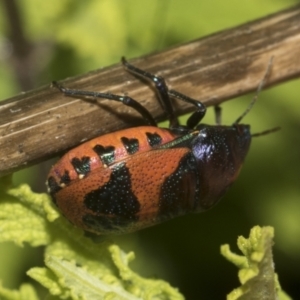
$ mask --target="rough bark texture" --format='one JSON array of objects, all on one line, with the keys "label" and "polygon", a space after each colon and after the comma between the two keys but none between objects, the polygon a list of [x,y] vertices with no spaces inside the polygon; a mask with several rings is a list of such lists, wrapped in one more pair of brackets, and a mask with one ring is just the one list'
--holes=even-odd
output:
[{"label": "rough bark texture", "polygon": [[[300,6],[292,8],[243,25],[214,34],[167,50],[129,61],[138,67],[165,77],[169,87],[201,101],[208,106],[213,105],[256,89],[265,72],[270,58],[274,57],[272,70],[266,86],[273,85],[300,75]],[[107,100],[87,101],[66,97],[49,85],[20,95],[1,102],[0,111],[0,175],[6,174],[46,159],[83,141],[99,135],[132,125],[138,116],[133,110],[121,104]],[[155,97],[153,90],[136,78],[125,72],[120,63],[112,66],[94,71],[62,82],[67,87],[87,90],[127,94],[147,107],[157,120],[165,119],[163,112]],[[193,109],[189,104],[177,102],[177,113],[182,114]]]}]

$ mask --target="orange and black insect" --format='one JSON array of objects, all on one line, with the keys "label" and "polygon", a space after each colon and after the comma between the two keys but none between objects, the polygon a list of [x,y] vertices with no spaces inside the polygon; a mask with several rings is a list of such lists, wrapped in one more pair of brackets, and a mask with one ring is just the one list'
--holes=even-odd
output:
[{"label": "orange and black insect", "polygon": [[[169,119],[170,125],[168,129],[158,128],[156,122],[146,108],[130,97],[104,93],[67,89],[55,83],[53,84],[67,96],[80,97],[89,96],[119,101],[139,112],[148,126],[136,127],[106,134],[91,140],[69,151],[52,167],[47,180],[48,189],[55,203],[67,219],[84,230],[98,234],[121,234],[135,231],[190,212],[199,212],[207,210],[217,203],[237,177],[249,149],[251,138],[250,125],[238,124],[250,108],[230,126],[224,126],[218,123],[214,126],[199,124],[206,112],[205,105],[174,90],[169,90],[163,78],[137,68],[122,58],[122,62],[126,70],[149,81],[154,84],[159,100]],[[195,106],[195,112],[188,118],[186,126],[180,125],[172,107],[172,97],[187,102]],[[220,110],[216,110],[217,120],[220,120]]]}]

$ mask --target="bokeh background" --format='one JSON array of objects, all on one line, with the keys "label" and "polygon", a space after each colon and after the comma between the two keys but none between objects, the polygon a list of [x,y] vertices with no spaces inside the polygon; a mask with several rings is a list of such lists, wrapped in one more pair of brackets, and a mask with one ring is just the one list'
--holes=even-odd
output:
[{"label": "bokeh background", "polygon": [[[226,294],[238,286],[237,269],[219,255],[221,244],[230,243],[236,251],[236,240],[238,235],[248,236],[250,228],[256,225],[270,225],[275,227],[275,240],[274,251],[275,267],[284,290],[297,300],[300,294],[300,87],[300,78],[262,92],[258,102],[252,112],[246,117],[245,122],[251,124],[253,133],[281,125],[282,131],[266,136],[253,139],[251,150],[238,180],[220,203],[213,209],[205,213],[185,216],[137,233],[117,238],[123,249],[135,251],[137,257],[131,266],[142,275],[165,279],[178,288],[189,299],[224,299]],[[143,55],[210,34],[272,13],[299,3],[295,0],[238,0],[224,1],[220,0],[204,1],[192,0],[186,1],[163,0],[95,0],[83,1],[61,0],[44,1],[40,0],[0,0],[0,98],[5,99],[19,93],[51,82],[118,62],[123,54],[128,58]],[[0,277],[5,287],[17,288],[22,281],[31,281],[24,273],[31,265],[43,265],[42,250],[26,247],[20,249],[10,244],[0,244]],[[14,177],[16,183],[29,182],[35,191],[45,192],[44,179],[52,162],[45,163],[17,173]],[[223,103],[223,122],[229,124],[245,109],[253,95],[247,96]],[[214,123],[213,110],[209,109],[204,123]]]}]

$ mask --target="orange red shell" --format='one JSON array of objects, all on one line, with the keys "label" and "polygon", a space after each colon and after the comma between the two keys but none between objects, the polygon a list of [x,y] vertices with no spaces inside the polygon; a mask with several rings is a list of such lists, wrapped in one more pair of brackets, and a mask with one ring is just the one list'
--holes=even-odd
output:
[{"label": "orange red shell", "polygon": [[[209,209],[217,203],[237,177],[250,146],[251,140],[250,126],[239,124],[249,108],[230,126],[199,124],[206,112],[205,104],[168,88],[163,78],[147,72],[131,65],[122,57],[122,63],[127,71],[153,83],[158,97],[170,123],[170,129],[158,128],[155,120],[147,109],[130,97],[98,92],[68,89],[55,82],[52,84],[65,95],[73,97],[90,97],[118,101],[130,107],[140,114],[149,126],[136,127],[107,134],[91,140],[73,149],[64,155],[51,169],[47,180],[48,190],[59,209],[71,222],[84,230],[98,234],[117,234],[135,231],[188,212],[197,212]],[[172,105],[171,97],[195,106],[195,111],[188,119],[185,126],[180,125]],[[216,109],[216,117],[220,122],[220,110]]]},{"label": "orange red shell", "polygon": [[48,177],[53,177],[57,184],[63,187],[65,183],[64,181],[64,177],[66,170],[70,181],[74,181],[84,175],[84,170],[78,172],[78,169],[74,168],[74,164],[84,161],[84,157],[88,157],[90,169],[89,172],[93,172],[97,169],[104,169],[112,163],[116,163],[133,154],[145,152],[159,145],[164,144],[174,139],[175,136],[167,129],[150,126],[142,126],[140,127],[126,129],[112,133],[107,134],[93,139],[69,151],[61,158],[59,162],[54,165],[49,173]]},{"label": "orange red shell", "polygon": [[251,139],[249,125],[223,126],[215,126],[201,125],[197,131],[186,131],[181,135],[175,135],[171,130],[148,126],[139,127],[123,130],[96,138],[72,150],[62,157],[60,161],[52,167],[47,181],[50,194],[58,207],[68,220],[80,228],[98,234],[116,234],[132,232],[147,227],[188,212],[197,212],[209,209],[217,203],[236,178],[249,148]]},{"label": "orange red shell", "polygon": [[[170,175],[175,174],[181,159],[190,152],[188,148],[166,149],[157,149],[157,147],[174,140],[176,136],[169,130],[150,126],[142,126],[123,130],[96,138],[73,149],[63,156],[59,162],[52,167],[48,177],[48,188],[56,204],[66,217],[74,224],[88,231],[107,233],[119,233],[133,231],[143,227],[149,226],[160,221],[161,210],[177,210],[172,202],[167,209],[160,199],[164,194],[163,185]],[[186,193],[186,187],[176,183],[177,187]],[[191,194],[193,194],[194,186],[190,184]],[[194,180],[190,178],[190,183]],[[130,222],[136,220],[140,222]]]}]

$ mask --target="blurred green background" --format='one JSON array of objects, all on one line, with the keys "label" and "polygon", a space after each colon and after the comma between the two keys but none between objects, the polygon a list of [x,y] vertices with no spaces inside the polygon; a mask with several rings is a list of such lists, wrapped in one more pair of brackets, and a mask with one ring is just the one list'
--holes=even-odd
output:
[{"label": "blurred green background", "polygon": [[[140,232],[120,237],[118,241],[125,250],[134,250],[137,257],[132,267],[142,275],[165,279],[178,288],[189,299],[224,299],[225,295],[238,285],[236,269],[219,255],[219,246],[225,242],[235,246],[237,235],[248,236],[250,228],[255,225],[270,225],[275,227],[275,243],[274,247],[275,267],[284,290],[296,299],[300,292],[300,122],[299,96],[300,87],[298,79],[262,92],[256,106],[244,121],[251,124],[253,133],[277,126],[283,127],[280,132],[253,140],[251,150],[238,180],[221,202],[212,210],[202,214],[188,215]],[[288,7],[299,2],[290,0],[199,1],[151,0],[91,0],[87,1],[55,0],[50,1],[34,0],[18,1],[0,0],[0,98],[4,99],[26,90],[48,84],[54,79],[58,80],[118,62],[123,55],[129,58],[153,52],[253,20]],[[22,281],[29,281],[24,272],[32,265],[42,265],[41,251],[27,247],[20,249],[8,244],[1,244],[0,249],[0,277],[6,287],[17,288]],[[44,183],[51,161],[15,174],[15,183],[29,182],[35,191],[45,191]],[[247,106],[252,95],[223,103],[223,124],[231,124]],[[209,108],[205,123],[214,123],[213,110]],[[13,30],[24,35],[16,36]]]}]

